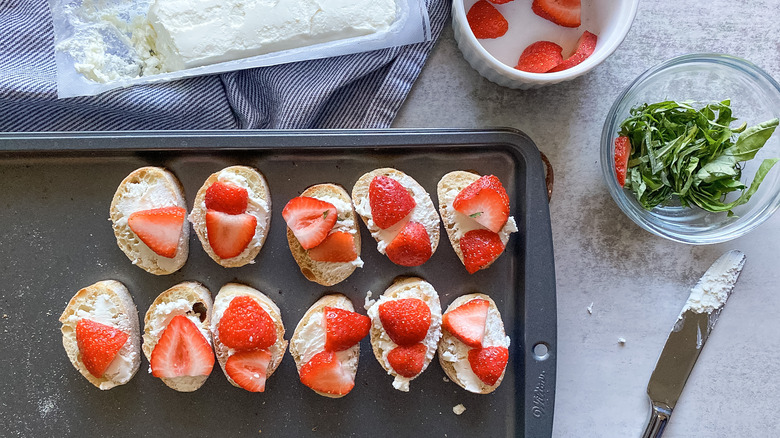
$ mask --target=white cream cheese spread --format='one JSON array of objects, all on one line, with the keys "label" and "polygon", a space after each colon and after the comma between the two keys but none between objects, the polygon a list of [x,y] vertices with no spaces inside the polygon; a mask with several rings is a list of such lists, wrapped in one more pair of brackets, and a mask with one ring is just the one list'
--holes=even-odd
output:
[{"label": "white cream cheese spread", "polygon": [[[466,215],[455,210],[452,206],[454,200],[460,192],[458,189],[451,189],[446,192],[440,201],[444,207],[445,211],[454,219],[454,224],[452,228],[452,232],[455,240],[458,240],[469,231],[480,229],[488,229],[474,219]],[[510,234],[518,231],[515,219],[510,215],[503,227],[498,233],[500,239],[505,247],[508,242]]]},{"label": "white cream cheese spread", "polygon": [[[321,311],[312,315],[304,325],[300,328],[299,335],[292,342],[292,349],[296,350],[300,356],[300,360],[302,364],[308,363],[316,354],[325,351],[325,346],[327,334],[325,326],[324,313]],[[341,363],[344,368],[351,370],[356,369],[359,356],[356,351],[360,344],[356,344],[345,350],[335,352],[337,358]]]},{"label": "white cream cheese spread", "polygon": [[[399,345],[392,341],[382,325],[379,315],[379,306],[385,302],[407,298],[415,298],[422,299],[429,307],[431,314],[431,323],[422,344],[426,346],[426,355],[425,364],[420,373],[425,370],[435,354],[441,335],[441,308],[437,292],[429,283],[418,283],[412,287],[408,287],[391,298],[383,295],[367,310],[374,328],[378,329],[380,335],[376,342],[377,346],[382,353],[382,359],[386,369],[393,370],[387,358],[388,354]],[[405,392],[409,392],[409,383],[415,377],[409,378],[396,375],[392,384],[395,389]]]},{"label": "white cream cheese spread", "polygon": [[394,0],[156,0],[149,9],[147,18],[151,27],[151,50],[159,60],[162,71],[173,71],[227,61],[342,39],[361,36],[388,30],[396,18],[396,5]]},{"label": "white cream cheese spread", "polygon": [[[264,241],[267,223],[270,209],[268,203],[256,193],[245,177],[231,170],[222,170],[217,176],[218,181],[231,184],[246,189],[248,194],[248,201],[246,213],[254,216],[257,220],[255,233],[252,239],[241,253],[235,257],[240,259],[245,257],[254,249],[260,246]],[[198,213],[194,208],[188,219],[191,223],[195,224],[200,222],[205,223],[205,214],[207,210],[204,197]],[[254,263],[253,259],[250,263]]]},{"label": "white cream cheese spread", "polygon": [[[402,177],[398,178],[393,175],[388,177],[392,178],[399,182],[405,188],[412,191],[412,196],[416,204],[412,211],[404,218],[400,221],[387,229],[381,229],[374,223],[371,212],[369,196],[363,197],[355,207],[357,213],[364,217],[368,217],[367,226],[373,237],[377,240],[377,248],[380,253],[384,254],[387,247],[392,241],[402,230],[409,221],[417,222],[423,225],[430,236],[438,234],[439,224],[439,216],[429,195],[422,186],[409,176],[404,174]],[[436,242],[432,238],[431,242],[432,252],[435,248]]]},{"label": "white cream cheese spread", "polygon": [[211,338],[209,334],[208,329],[200,319],[198,314],[194,313],[190,302],[183,298],[177,300],[161,303],[155,307],[147,325],[150,329],[147,333],[157,340],[175,316],[182,315],[194,323],[206,340],[211,344]]},{"label": "white cream cheese spread", "polygon": [[[352,204],[333,196],[321,195],[311,196],[312,197],[330,203],[337,209],[337,220],[329,234],[336,232],[346,232],[354,235],[358,232],[355,224]],[[312,265],[320,267],[323,271],[327,270],[331,276],[340,278],[352,272],[353,266],[362,268],[364,264],[363,260],[358,256],[355,260],[348,262],[328,262],[311,260]],[[347,219],[348,212],[353,219]]]},{"label": "white cream cheese spread", "polygon": [[[138,257],[130,261],[135,265],[142,261],[150,261],[162,269],[168,271],[175,270],[183,264],[183,258],[187,258],[187,252],[177,251],[176,255],[172,258],[163,257],[158,255],[138,238],[128,225],[128,220],[131,214],[141,211],[166,207],[177,206],[176,201],[179,197],[168,185],[160,183],[152,184],[144,180],[126,184],[124,193],[117,200],[115,207],[121,215],[113,227],[121,233],[118,238],[132,243],[133,248]],[[180,239],[185,237],[183,231]]]},{"label": "white cream cheese spread", "polygon": [[[119,307],[113,302],[110,296],[102,294],[97,296],[91,309],[79,309],[72,315],[68,317],[68,322],[75,326],[80,319],[86,319],[118,329],[130,335],[132,330],[128,314],[121,313]],[[133,350],[133,340],[129,337],[105,371],[102,377],[110,381],[100,383],[100,389],[108,389],[114,386],[111,382],[118,384],[125,384],[131,379],[135,371],[133,365],[137,352]]]},{"label": "white cream cheese spread", "polygon": [[[441,358],[452,364],[458,378],[464,385],[465,389],[472,392],[479,392],[483,384],[472,370],[468,357],[468,353],[472,348],[468,346],[453,336],[449,336],[443,340],[443,351]],[[488,311],[486,322],[485,333],[482,343],[483,347],[502,347],[509,348],[510,342],[510,338],[505,334],[502,320],[498,311],[491,306]]]}]

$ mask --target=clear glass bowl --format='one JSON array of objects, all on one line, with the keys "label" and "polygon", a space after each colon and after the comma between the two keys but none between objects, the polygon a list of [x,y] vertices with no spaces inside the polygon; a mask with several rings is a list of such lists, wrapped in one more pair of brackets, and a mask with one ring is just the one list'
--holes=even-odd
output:
[{"label": "clear glass bowl", "polygon": [[[642,208],[631,191],[622,188],[617,181],[614,165],[614,142],[621,124],[629,115],[630,108],[646,103],[654,103],[668,100],[708,102],[730,99],[734,117],[739,119],[731,125],[737,127],[743,122],[751,126],[780,116],[780,85],[765,72],[748,61],[727,55],[713,54],[692,54],[678,57],[657,65],[638,77],[617,99],[607,116],[602,133],[600,154],[603,174],[611,196],[626,215],[643,228],[657,235],[679,242],[695,244],[714,244],[737,238],[752,230],[769,218],[780,206],[780,162],[773,167],[749,202],[733,209],[735,215],[730,217],[725,213],[711,213],[696,207],[684,207],[673,201],[649,211]],[[744,164],[741,180],[748,186],[763,159],[780,157],[780,129],[778,129],[754,158]],[[736,191],[727,201],[740,195]]]}]

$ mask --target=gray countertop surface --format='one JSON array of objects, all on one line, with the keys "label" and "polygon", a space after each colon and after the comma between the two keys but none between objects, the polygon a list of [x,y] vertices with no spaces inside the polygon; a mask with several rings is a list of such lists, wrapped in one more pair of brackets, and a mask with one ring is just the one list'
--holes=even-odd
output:
[{"label": "gray countertop surface", "polygon": [[[506,126],[524,130],[550,159],[556,171],[555,192],[550,206],[556,264],[558,311],[558,374],[554,429],[554,437],[639,436],[649,415],[646,384],[672,325],[697,279],[719,255],[730,249],[741,249],[747,256],[746,267],[683,392],[665,437],[698,437],[775,436],[780,428],[780,321],[776,311],[780,306],[780,247],[780,215],[776,215],[744,237],[719,245],[695,246],[671,242],[642,230],[620,211],[608,193],[600,171],[599,139],[606,114],[619,93],[637,76],[660,61],[688,53],[719,52],[750,60],[776,78],[780,78],[780,25],[777,0],[733,1],[640,1],[639,12],[625,41],[606,61],[586,75],[569,82],[530,91],[506,89],[483,78],[466,63],[456,45],[449,25],[444,31],[395,123],[394,127],[444,127],[467,128]],[[627,341],[622,347],[617,340],[622,337]],[[592,302],[592,315],[586,310]]]}]

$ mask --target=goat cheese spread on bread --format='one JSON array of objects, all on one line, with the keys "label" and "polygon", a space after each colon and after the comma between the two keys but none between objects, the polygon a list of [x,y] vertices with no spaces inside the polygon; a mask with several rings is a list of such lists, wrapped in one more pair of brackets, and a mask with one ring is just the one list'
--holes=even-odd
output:
[{"label": "goat cheese spread on bread", "polygon": [[[381,334],[377,342],[379,348],[382,352],[382,359],[387,369],[393,369],[387,357],[390,352],[398,346],[389,336],[383,327],[379,314],[379,307],[383,302],[407,298],[420,298],[430,307],[431,319],[430,325],[422,343],[426,348],[426,364],[421,372],[425,369],[435,354],[441,335],[441,310],[437,294],[431,285],[424,283],[403,291],[391,298],[382,295],[367,311],[374,327],[379,329]],[[396,389],[408,393],[411,379],[400,375],[395,375],[392,385]]]},{"label": "goat cheese spread on bread", "polygon": [[[130,333],[132,329],[129,316],[121,312],[118,306],[115,305],[110,296],[103,294],[98,296],[93,304],[93,307],[90,312],[82,309],[77,310],[74,314],[68,317],[68,322],[73,324],[74,328],[80,319],[86,319],[116,328],[126,333]],[[118,384],[125,384],[131,379],[134,373],[133,364],[137,353],[132,349],[132,338],[128,339],[119,351],[104,373],[102,377]],[[100,389],[107,389],[113,387],[110,383],[104,382],[100,384]]]},{"label": "goat cheese spread on bread", "polygon": [[[385,254],[386,248],[403,229],[407,223],[411,221],[419,223],[423,225],[430,236],[434,235],[439,227],[439,216],[428,194],[423,187],[418,184],[409,175],[403,175],[400,179],[392,175],[388,175],[389,178],[393,178],[408,190],[410,190],[416,205],[406,217],[387,229],[381,229],[374,223],[371,209],[369,196],[363,197],[358,204],[355,205],[356,212],[362,216],[368,218],[367,226],[372,235],[377,241],[377,248],[380,253]],[[437,242],[431,238],[431,242],[432,250]]]},{"label": "goat cheese spread on bread", "polygon": [[388,30],[396,18],[396,4],[394,0],[156,0],[149,9],[147,19],[151,28],[148,39],[151,51],[159,60],[161,71],[174,71],[338,40],[367,35]]},{"label": "goat cheese spread on bread", "polygon": [[[446,210],[451,214],[454,219],[454,224],[453,228],[455,232],[455,238],[460,240],[467,232],[478,229],[487,229],[475,220],[464,214],[454,209],[452,205],[460,191],[456,189],[451,189],[446,192],[444,196],[440,201]],[[518,231],[514,217],[509,216],[503,228],[497,233],[501,241],[505,247],[508,242],[510,234]]]},{"label": "goat cheese spread on bread", "polygon": [[[473,349],[453,336],[443,338],[445,348],[441,358],[448,362],[452,363],[458,377],[468,391],[478,392],[482,384],[479,378],[473,371],[470,363],[468,359],[468,351]],[[488,311],[487,318],[485,324],[485,333],[482,342],[482,347],[502,347],[509,348],[510,343],[510,339],[503,331],[500,315],[494,308],[490,307]]]}]

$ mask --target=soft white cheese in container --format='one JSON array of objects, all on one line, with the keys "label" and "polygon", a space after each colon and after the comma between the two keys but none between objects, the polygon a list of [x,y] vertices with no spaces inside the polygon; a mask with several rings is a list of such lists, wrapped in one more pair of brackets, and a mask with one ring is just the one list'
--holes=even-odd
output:
[{"label": "soft white cheese in container", "polygon": [[175,71],[321,43],[371,34],[388,30],[396,18],[396,0],[156,0],[150,8],[147,18],[155,34],[151,48],[160,61],[162,71]]}]

